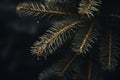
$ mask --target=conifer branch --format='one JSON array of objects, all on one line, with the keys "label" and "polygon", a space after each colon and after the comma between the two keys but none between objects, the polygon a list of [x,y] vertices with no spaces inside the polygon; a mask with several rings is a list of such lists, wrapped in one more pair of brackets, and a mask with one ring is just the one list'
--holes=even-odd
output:
[{"label": "conifer branch", "polygon": [[17,9],[16,7],[17,13],[21,16],[31,16],[36,18],[43,19],[41,18],[53,19],[54,16],[56,16],[56,18],[54,18],[54,19],[61,18],[69,16],[78,16],[74,14],[67,11],[63,8],[60,8],[56,6],[52,5],[44,5],[41,3],[39,4],[35,2],[25,2],[23,3],[18,4]]},{"label": "conifer branch", "polygon": [[86,44],[86,43],[88,40],[92,32],[94,26],[94,22],[90,27],[87,34],[85,36],[79,48],[79,52],[82,53],[83,51],[83,49]]},{"label": "conifer branch", "polygon": [[[77,75],[80,75],[80,69],[82,69],[78,66],[78,62],[74,61],[72,64],[69,65],[71,66],[67,67],[67,71],[66,69],[63,76],[59,75],[59,74],[61,71],[62,70],[65,68],[66,62],[67,64],[70,59],[70,64],[72,60],[73,61],[75,58],[75,54],[73,59],[73,55],[69,54],[68,53],[65,57],[64,55],[64,58],[60,60],[55,64],[51,67],[48,68],[41,73],[40,72],[39,79],[40,80],[59,80],[60,79],[65,80],[63,79],[68,80],[70,79],[75,80],[79,79]],[[69,58],[72,57],[72,59]],[[73,74],[72,76],[70,75]]]},{"label": "conifer branch", "polygon": [[[108,27],[101,32],[102,36],[99,36],[98,43],[98,44],[94,45],[98,37],[98,30],[98,26],[97,22],[90,22],[93,21],[87,18],[89,18],[94,19],[90,17],[96,16],[95,12],[99,12],[99,8],[102,2],[101,0],[43,0],[46,1],[42,4],[43,3],[31,2],[26,2],[18,4],[16,8],[17,12],[20,16],[29,18],[30,17],[34,18],[42,22],[46,21],[49,22],[53,22],[54,20],[54,26],[50,27],[51,28],[47,30],[45,34],[41,35],[39,39],[34,43],[32,48],[31,50],[32,54],[34,54],[38,56],[42,56],[46,57],[51,54],[63,45],[68,40],[73,40],[72,43],[72,49],[75,53],[73,57],[73,54],[67,54],[67,58],[61,59],[58,63],[47,69],[43,71],[40,75],[39,79],[42,80],[57,80],[61,79],[66,80],[77,80],[81,79],[86,80],[91,80],[93,79],[98,80],[95,78],[99,76],[97,75],[92,75],[97,73],[98,67],[96,64],[94,66],[94,61],[90,61],[88,65],[87,64],[88,71],[84,78],[79,75],[81,70],[80,69],[79,62],[74,61],[78,55],[84,54],[88,52],[94,52],[94,48],[93,51],[89,50],[93,47],[99,47],[99,55],[95,54],[95,59],[97,55],[97,57],[99,57],[101,65],[104,70],[108,70],[110,71],[114,70],[117,65],[118,65],[119,49],[120,49],[116,40],[118,38],[113,35],[113,31],[108,32],[108,29],[110,29],[112,25]],[[120,16],[116,14],[110,14],[109,17],[111,17],[120,18]],[[100,17],[102,16],[98,16],[96,17]],[[95,70],[91,69],[95,68]],[[99,27],[99,28],[103,28],[101,27]],[[81,65],[83,65],[82,62]],[[100,18],[96,19],[97,20]],[[82,25],[80,24],[83,23]],[[77,58],[80,59],[82,58]]]},{"label": "conifer branch", "polygon": [[87,15],[90,19],[90,16],[94,16],[94,12],[98,12],[100,10],[96,9],[100,6],[101,2],[101,0],[81,0],[81,2],[80,2],[78,10],[79,10],[78,13],[83,15]]},{"label": "conifer branch", "polygon": [[[73,46],[71,47],[73,47],[73,51],[80,53],[79,54],[83,53],[87,53],[90,47],[91,49],[92,47],[92,46],[95,42],[97,38],[97,32],[95,30],[94,25],[95,27],[95,22],[93,22],[89,28],[90,29],[83,28],[85,29],[81,29],[79,33],[78,32],[74,39],[76,40],[73,42]],[[83,35],[83,33],[84,33],[84,34]]]},{"label": "conifer branch", "polygon": [[34,46],[32,48],[32,53],[37,55],[44,56],[49,55],[50,54],[63,44],[65,42],[73,36],[74,30],[81,22],[79,21],[73,21],[72,19],[72,22],[69,18],[69,20],[67,20],[57,24],[53,27],[48,30],[47,33],[40,37],[40,41],[35,42]]},{"label": "conifer branch", "polygon": [[[100,59],[102,66],[102,67],[104,70],[108,70],[111,71],[115,69],[115,68],[118,64],[118,59],[117,59],[119,56],[118,46],[116,44],[117,41],[115,39],[112,32],[110,31],[110,32],[106,34],[105,33],[103,38],[102,36],[103,39],[101,39],[100,48],[100,54],[99,52]],[[109,39],[104,39],[106,38],[107,38]]]},{"label": "conifer branch", "polygon": [[64,76],[64,74],[68,68],[73,62],[73,61],[77,56],[78,55],[74,55],[65,66],[62,70],[63,71],[60,71],[58,75],[62,77]]}]

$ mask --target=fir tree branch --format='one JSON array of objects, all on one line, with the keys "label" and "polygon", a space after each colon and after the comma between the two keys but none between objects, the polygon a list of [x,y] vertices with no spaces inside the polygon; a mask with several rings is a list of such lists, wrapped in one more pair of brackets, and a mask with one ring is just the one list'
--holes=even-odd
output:
[{"label": "fir tree branch", "polygon": [[115,68],[118,64],[118,59],[117,58],[119,57],[119,53],[118,46],[115,44],[119,44],[117,43],[117,39],[116,41],[115,39],[112,32],[111,31],[108,33],[104,34],[104,35],[100,41],[101,41],[100,45],[100,49],[98,50],[100,50],[99,54],[101,65],[102,63],[102,67],[104,70],[108,70],[111,71],[115,69]]},{"label": "fir tree branch", "polygon": [[[32,50],[31,48],[32,54],[39,56],[43,56],[45,57],[51,54],[57,49],[61,47],[67,40],[74,38],[73,41],[72,48],[75,53],[74,56],[72,55],[67,54],[67,58],[62,59],[55,65],[54,65],[41,73],[39,79],[42,80],[57,80],[61,79],[68,80],[80,80],[78,79],[85,80],[98,80],[94,77],[98,77],[98,75],[96,75],[99,65],[98,67],[95,63],[93,65],[94,61],[90,60],[86,67],[89,69],[84,68],[84,69],[89,71],[83,71],[87,73],[84,77],[80,78],[81,77],[80,72],[80,67],[78,61],[77,63],[75,62],[79,60],[74,61],[78,55],[89,52],[94,52],[94,50],[92,51],[88,50],[90,49],[94,46],[95,47],[96,46],[100,48],[99,54],[99,58],[102,65],[102,68],[106,70],[112,71],[118,64],[119,49],[120,49],[117,45],[119,45],[115,39],[118,37],[114,37],[113,32],[111,29],[109,33],[107,28],[106,30],[102,35],[99,41],[100,41],[100,46],[94,45],[97,39],[98,33],[96,30],[96,23],[95,21],[90,24],[90,26],[88,26],[90,22],[88,18],[94,17],[96,12],[99,12],[99,8],[102,1],[100,0],[45,0],[44,4],[39,3],[35,2],[27,2],[21,3],[16,7],[17,13],[21,16],[30,18],[28,17],[33,17],[37,19],[42,20],[41,23],[44,20],[51,22],[49,21],[55,21],[55,25],[50,28],[50,29],[46,31],[46,33],[41,36],[38,41],[36,41],[33,45]],[[109,17],[111,17],[120,18],[119,14],[111,14]],[[80,27],[82,22],[85,22],[84,27]],[[59,23],[58,20],[62,20]],[[108,15],[104,15],[106,16],[108,17],[109,16]],[[102,16],[97,16],[97,17],[101,17]],[[97,55],[95,55],[95,59]],[[104,14],[101,15],[103,16]]]},{"label": "fir tree branch", "polygon": [[74,14],[67,11],[63,8],[60,8],[56,6],[52,5],[44,5],[40,3],[41,4],[39,4],[35,2],[25,2],[23,3],[18,4],[17,9],[16,7],[17,13],[21,16],[31,16],[36,18],[43,19],[41,18],[53,19],[53,17],[57,16],[55,17],[57,18],[54,18],[54,19],[66,17],[69,16],[78,16]]},{"label": "fir tree branch", "polygon": [[83,49],[86,44],[86,43],[88,40],[92,32],[94,26],[94,22],[90,27],[87,34],[85,36],[79,48],[79,52],[82,53],[83,51]]},{"label": "fir tree branch", "polygon": [[81,0],[81,2],[80,2],[78,10],[79,10],[78,13],[83,15],[87,15],[90,19],[90,16],[94,16],[94,12],[98,12],[99,10],[96,8],[100,6],[101,2],[101,0]]},{"label": "fir tree branch", "polygon": [[80,69],[81,69],[79,65],[78,67],[78,62],[74,61],[75,62],[69,65],[71,66],[67,67],[67,70],[65,70],[64,75],[64,76],[57,75],[62,71],[60,70],[63,70],[67,62],[68,64],[69,60],[71,61],[70,57],[73,57],[75,55],[67,54],[68,55],[64,56],[64,58],[60,60],[55,64],[51,67],[48,68],[41,73],[40,72],[39,79],[40,80],[60,80],[58,79],[62,80],[60,79],[64,80],[68,80],[71,79],[72,80],[76,80],[80,78],[81,77],[77,75],[80,75]]},{"label": "fir tree branch", "polygon": [[62,71],[60,71],[58,75],[62,77],[64,76],[64,74],[69,67],[73,62],[73,61],[77,56],[78,55],[74,55],[65,66]]},{"label": "fir tree branch", "polygon": [[73,36],[74,32],[74,29],[78,27],[77,26],[81,23],[80,21],[72,20],[69,19],[67,20],[57,24],[53,27],[48,30],[47,33],[40,37],[40,41],[35,42],[34,46],[32,48],[32,53],[38,55],[42,56],[46,56],[50,54],[63,44],[65,42],[67,42],[65,41],[69,39]]},{"label": "fir tree branch", "polygon": [[84,29],[78,30],[81,32],[78,32],[74,39],[72,46],[73,47],[73,51],[74,51],[80,54],[85,53],[86,53],[90,50],[88,49],[93,47],[92,46],[95,42],[97,38],[97,33],[94,27],[95,26],[95,22],[94,21],[88,29],[86,28],[82,28]]}]

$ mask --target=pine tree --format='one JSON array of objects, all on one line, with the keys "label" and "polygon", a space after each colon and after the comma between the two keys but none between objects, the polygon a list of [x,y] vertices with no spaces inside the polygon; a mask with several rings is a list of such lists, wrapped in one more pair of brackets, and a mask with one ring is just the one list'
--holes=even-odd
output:
[{"label": "pine tree", "polygon": [[[119,49],[119,45],[117,37],[117,35],[110,25],[106,27],[107,29],[103,28],[101,24],[99,22],[99,17],[101,16],[100,11],[101,6],[103,1],[99,0],[45,0],[44,3],[32,2],[24,2],[19,4],[16,8],[18,14],[23,17],[31,17],[42,22],[54,22],[53,26],[48,29],[45,33],[38,38],[40,39],[36,41],[31,48],[31,51],[34,55],[47,57],[50,55],[54,55],[53,53],[64,45],[68,43],[68,47],[70,47],[69,53],[66,53],[61,60],[58,61],[56,65],[55,63],[52,67],[48,68],[41,73],[40,72],[39,80],[101,80],[102,72],[106,71],[111,72],[115,69],[118,64]],[[110,17],[114,17],[119,18],[119,16],[115,14],[112,14],[108,16]]]}]

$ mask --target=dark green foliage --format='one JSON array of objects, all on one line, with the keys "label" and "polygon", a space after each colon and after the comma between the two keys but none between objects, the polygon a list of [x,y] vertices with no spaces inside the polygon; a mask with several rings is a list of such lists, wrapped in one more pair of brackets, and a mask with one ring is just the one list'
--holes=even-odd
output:
[{"label": "dark green foliage", "polygon": [[[68,41],[71,44],[67,45],[72,47],[69,51],[73,50],[72,54],[73,53],[72,55],[66,51],[66,53],[61,60],[58,61],[58,63],[47,69],[41,73],[40,74],[39,80],[100,80],[102,79],[100,74],[106,69],[110,71],[114,70],[117,65],[118,65],[119,47],[117,41],[116,42],[117,37],[113,35],[113,31],[110,28],[112,27],[108,27],[108,30],[104,30],[104,29],[99,23],[100,12],[99,9],[103,1],[99,0],[45,0],[44,4],[31,2],[20,3],[17,7],[17,11],[19,15],[26,16],[31,16],[43,21],[48,20],[46,21],[53,22],[54,20],[54,25],[47,30],[45,34],[41,35],[39,39],[33,44],[31,52],[39,57],[40,56],[44,56],[44,57],[48,56],[58,49]],[[83,58],[82,54],[86,54],[85,55]],[[100,29],[103,31],[99,32],[99,30]],[[97,57],[97,61],[94,60]],[[95,48],[96,45],[100,45],[96,47]],[[80,63],[84,62],[84,64]],[[93,57],[93,56],[97,56],[96,57]],[[84,57],[86,57],[88,58],[84,58]],[[81,70],[84,69],[84,71]],[[84,74],[84,75],[81,74],[85,73]],[[98,49],[96,50],[93,49]],[[86,67],[83,66],[88,66]]]},{"label": "dark green foliage", "polygon": [[72,57],[73,56],[75,56],[70,54],[66,56],[64,56],[66,57],[61,60],[57,62],[59,63],[53,65],[53,66],[48,68],[44,71],[41,73],[40,72],[39,80],[75,80],[80,78],[80,76],[78,74],[82,73],[78,71],[81,71],[79,70],[80,68],[78,64],[78,61],[73,61],[72,65],[71,63],[70,66],[66,69],[65,73],[62,73],[65,75],[59,75],[65,67],[66,64],[68,64]]},{"label": "dark green foliage", "polygon": [[102,66],[102,67],[105,71],[106,69],[111,71],[115,69],[115,68],[118,64],[118,57],[120,53],[119,52],[119,48],[118,44],[119,44],[117,39],[116,38],[117,36],[113,34],[115,33],[111,30],[108,31],[110,32],[104,32],[104,34],[101,38],[101,40],[99,50],[99,55]]},{"label": "dark green foliage", "polygon": [[94,16],[94,12],[98,12],[100,10],[96,7],[99,7],[101,3],[101,0],[81,0],[80,4],[79,5],[79,9],[78,7],[79,11],[77,11],[81,14],[85,14],[86,15],[90,18],[90,16]]},{"label": "dark green foliage", "polygon": [[[50,80],[48,79],[55,80],[76,80],[81,78],[82,79],[86,79],[83,77],[81,77],[85,75],[81,74],[81,72],[85,71],[81,69],[83,67],[79,65],[85,64],[83,62],[85,61],[83,61],[80,63],[78,63],[80,62],[75,59],[74,58],[73,63],[70,64],[69,67],[67,67],[66,71],[64,73],[60,74],[62,71],[63,73],[63,71],[68,63],[72,60],[75,55],[76,54],[69,54],[65,56],[64,57],[63,59],[58,61],[58,63],[53,65],[53,66],[48,68],[40,74],[39,79],[40,80]],[[79,75],[80,74],[82,75]]]},{"label": "dark green foliage", "polygon": [[76,34],[76,36],[75,36],[72,44],[73,46],[72,45],[73,51],[78,52],[80,52],[77,54],[81,54],[89,52],[89,48],[92,48],[93,44],[95,44],[95,43],[97,39],[98,32],[96,30],[97,26],[96,26],[94,21],[93,20],[91,24],[84,24],[85,27],[82,27]]},{"label": "dark green foliage", "polygon": [[66,10],[69,8],[63,8],[56,5],[52,5],[48,4],[50,5],[35,2],[23,2],[25,3],[21,3],[17,6],[16,10],[17,8],[17,12],[19,15],[25,17],[23,16],[31,17],[41,20],[46,20],[44,19],[48,20],[52,21],[51,20],[55,21],[59,19],[61,19],[72,16],[78,16],[74,14],[74,11],[72,11]]}]

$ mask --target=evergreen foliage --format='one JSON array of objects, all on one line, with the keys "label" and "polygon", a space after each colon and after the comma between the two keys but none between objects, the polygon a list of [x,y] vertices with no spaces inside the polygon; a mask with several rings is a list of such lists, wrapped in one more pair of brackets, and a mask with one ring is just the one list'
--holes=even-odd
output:
[{"label": "evergreen foliage", "polygon": [[[110,28],[109,26],[107,31],[104,30],[104,28],[100,26],[102,25],[98,25],[98,18],[100,14],[100,7],[103,1],[99,0],[47,0],[43,1],[45,2],[44,4],[36,2],[27,2],[21,3],[16,7],[17,13],[21,16],[25,16],[35,18],[41,20],[41,22],[47,20],[50,22],[54,22],[54,25],[47,30],[44,34],[40,36],[39,40],[36,41],[33,45],[31,50],[32,54],[39,56],[43,56],[46,57],[50,55],[58,49],[68,41],[70,41],[71,49],[73,53],[66,53],[63,59],[59,60],[58,63],[49,68],[48,68],[41,73],[40,74],[39,80],[99,80],[102,78],[96,72],[100,70],[107,71],[113,71],[118,64],[119,49],[117,37],[113,35],[114,31],[111,30],[111,26]],[[87,64],[88,69],[84,69],[82,66],[87,65],[83,64],[79,64],[83,62]],[[98,57],[97,61],[93,58],[94,55]],[[81,75],[84,71],[88,72],[83,75]],[[110,17],[116,17],[113,13]],[[86,61],[84,59],[80,59],[85,57]],[[83,68],[84,70],[85,71],[80,70]],[[102,30],[102,33],[99,31]],[[94,46],[98,45],[98,47]],[[84,55],[86,56],[81,56]]]}]

